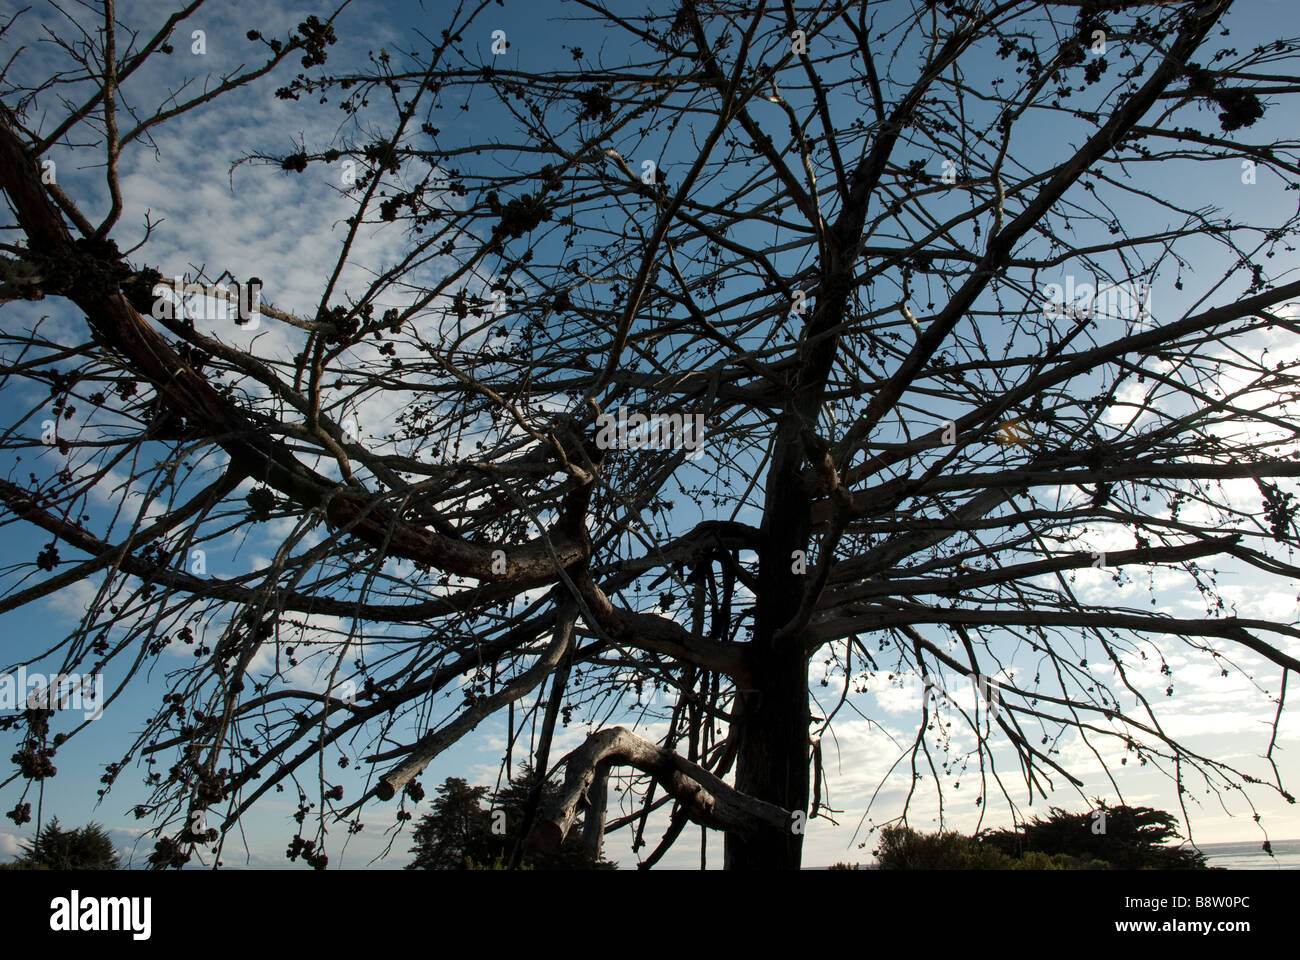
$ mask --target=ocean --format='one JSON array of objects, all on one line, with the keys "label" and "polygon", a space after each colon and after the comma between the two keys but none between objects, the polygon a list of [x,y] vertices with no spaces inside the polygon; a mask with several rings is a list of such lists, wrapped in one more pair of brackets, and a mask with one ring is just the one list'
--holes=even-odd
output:
[{"label": "ocean", "polygon": [[1230,869],[1272,869],[1295,870],[1300,869],[1300,840],[1274,840],[1271,844],[1273,857],[1263,851],[1261,841],[1198,844],[1199,848],[1207,857],[1209,866]]}]

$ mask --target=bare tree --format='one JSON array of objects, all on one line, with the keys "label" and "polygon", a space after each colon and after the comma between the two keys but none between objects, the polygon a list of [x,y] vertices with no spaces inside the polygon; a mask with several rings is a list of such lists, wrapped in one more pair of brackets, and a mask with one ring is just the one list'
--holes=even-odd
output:
[{"label": "bare tree", "polygon": [[[504,771],[523,761],[564,779],[557,802],[529,812],[532,843],[556,844],[580,819],[592,846],[668,807],[671,825],[642,865],[657,863],[690,821],[723,832],[729,868],[797,868],[806,818],[829,815],[821,743],[871,676],[949,673],[981,685],[973,711],[934,686],[899,757],[914,789],[974,763],[980,802],[1013,794],[995,760],[1013,752],[1029,799],[1079,779],[1051,746],[1072,730],[1095,752],[1115,741],[1189,790],[1285,789],[1180,743],[1131,671],[1181,645],[1228,669],[1269,670],[1258,695],[1281,718],[1297,628],[1229,614],[1217,594],[1213,564],[1232,560],[1282,584],[1295,581],[1296,364],[1265,357],[1268,336],[1295,334],[1300,280],[1288,279],[1295,210],[1243,199],[1298,189],[1296,141],[1263,134],[1300,86],[1293,38],[1241,52],[1227,42],[1232,1],[930,0],[791,3],[689,0],[663,15],[626,17],[594,0],[565,5],[575,42],[547,69],[522,69],[489,4],[464,4],[400,49],[339,63],[336,31],[356,10],[311,17],[277,40],[255,29],[240,38],[261,60],[196,87],[161,85],[147,70],[190,34],[201,0],[144,29],[101,2],[95,24],[50,30],[61,67],[19,50],[24,14],[8,20],[0,122],[0,182],[12,213],[1,250],[6,311],[31,301],[86,322],[72,343],[25,319],[0,333],[9,478],[0,482],[5,524],[47,538],[39,556],[10,560],[0,613],[89,581],[94,597],[76,630],[38,652],[64,672],[112,672],[111,709],[168,680],[154,717],[108,768],[106,784],[142,760],[152,797],[136,811],[162,833],[153,862],[173,866],[221,845],[267,791],[301,784],[295,856],[324,867],[329,829],[378,804],[423,793],[417,778],[437,756],[490,718],[508,729]],[[332,140],[229,158],[263,176],[333,175],[351,209],[312,303],[286,303],[274,280],[176,290],[209,280],[149,242],[152,224],[127,221],[120,170],[168,124],[279,83],[277,97],[344,111]],[[1203,591],[1206,616],[1181,618],[1086,597],[1075,577],[1098,567],[1121,580],[1168,568]],[[20,718],[16,776],[39,784],[52,774],[62,714],[34,708]],[[250,528],[271,542],[270,561],[236,577],[209,576],[203,552]],[[44,170],[53,150],[103,167],[103,194],[74,200]],[[407,239],[392,263],[356,262],[371,232],[389,223]],[[551,744],[574,710],[594,723],[586,743],[561,758]],[[654,690],[667,695],[652,739],[628,720]],[[261,350],[239,326],[274,327],[288,351]],[[965,757],[950,752],[953,720],[975,736]],[[1175,168],[1205,178],[1204,197],[1178,189]],[[622,812],[607,809],[611,776],[624,786]],[[832,676],[840,694],[823,703],[816,682]],[[224,298],[229,312],[210,320],[200,308]]]}]

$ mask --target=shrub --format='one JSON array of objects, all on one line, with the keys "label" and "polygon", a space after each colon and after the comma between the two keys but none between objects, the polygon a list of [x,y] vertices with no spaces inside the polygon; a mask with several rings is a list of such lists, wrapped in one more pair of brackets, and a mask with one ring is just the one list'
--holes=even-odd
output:
[{"label": "shrub", "polygon": [[975,839],[952,831],[923,834],[901,825],[893,825],[883,829],[877,857],[881,869],[923,869],[934,870],[1011,869],[1014,861],[996,848],[985,846]]}]

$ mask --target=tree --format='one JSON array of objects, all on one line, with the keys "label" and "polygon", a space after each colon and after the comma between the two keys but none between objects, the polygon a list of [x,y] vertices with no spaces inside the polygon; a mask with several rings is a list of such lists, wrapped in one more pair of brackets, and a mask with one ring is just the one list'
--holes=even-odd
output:
[{"label": "tree", "polygon": [[481,786],[469,787],[464,779],[449,777],[437,790],[439,797],[433,801],[433,810],[421,819],[414,832],[415,846],[410,849],[417,857],[406,869],[431,869],[452,870],[465,869],[467,860],[484,863],[493,861],[499,851],[493,850],[491,814],[480,805],[489,789]]},{"label": "tree", "polygon": [[40,830],[30,844],[22,846],[23,854],[15,863],[16,869],[87,870],[115,870],[119,868],[119,856],[103,826],[93,822],[82,828],[66,830],[59,826],[57,818],[54,818]]},{"label": "tree", "polygon": [[[536,780],[532,771],[526,768],[498,792],[490,811],[481,805],[488,798],[489,788],[481,786],[470,787],[462,778],[449,777],[438,788],[432,811],[421,818],[414,831],[415,846],[410,850],[417,855],[407,869],[461,870],[467,868],[467,863],[486,865],[510,863]],[[617,866],[584,847],[576,831],[566,838],[562,847],[552,853],[536,851],[524,862],[529,867],[539,869],[610,869]],[[539,791],[543,802],[552,800],[559,788],[546,782]]]},{"label": "tree", "polygon": [[[1294,593],[1296,388],[1293,251],[1298,161],[1284,112],[1299,88],[1291,39],[1239,52],[1226,37],[1242,4],[1127,0],[859,0],[811,5],[689,0],[664,13],[626,18],[595,2],[575,3],[564,37],[520,60],[527,41],[487,3],[461,5],[401,48],[357,56],[335,41],[365,27],[356,10],[221,38],[249,65],[185,88],[168,58],[196,24],[189,6],[161,24],[127,23],[110,1],[99,32],[46,18],[62,63],[17,52],[37,14],[8,21],[0,116],[0,183],[10,208],[2,264],[6,320],[0,340],[7,429],[0,446],[18,467],[0,485],[5,521],[35,553],[7,571],[0,613],[93,584],[86,615],[51,653],[67,671],[111,672],[115,707],[163,662],[167,687],[149,724],[106,768],[105,788],[143,759],[159,865],[220,849],[266,793],[304,782],[290,854],[324,868],[329,829],[398,799],[435,759],[485,721],[505,726],[504,771],[519,757],[564,782],[550,805],[533,795],[522,829],[537,849],[556,849],[581,820],[588,835],[631,829],[640,848],[651,812],[667,808],[668,832],[643,863],[657,863],[691,822],[725,833],[725,864],[736,869],[797,868],[807,819],[829,815],[831,723],[875,680],[925,677],[913,739],[900,747],[906,814],[919,789],[950,796],[960,770],[978,768],[980,812],[1000,794],[1017,810],[999,760],[1014,755],[1029,799],[1085,786],[1059,748],[1067,735],[1116,774],[1130,759],[1168,773],[1180,795],[1251,788],[1291,798],[1273,761],[1296,627],[1230,611],[1215,578],[1225,564]],[[233,96],[277,112],[229,171],[337,215],[332,262],[295,264],[316,278],[307,296],[260,282],[199,290],[146,211],[151,196],[124,191],[125,168],[152,180],[194,157],[164,137],[211,113]],[[1263,773],[1203,754],[1168,731],[1157,696],[1174,691],[1172,650],[1249,678],[1273,723]],[[15,723],[17,779],[45,782],[64,731]],[[244,228],[220,268],[248,278],[280,252]],[[1156,571],[1205,597],[1205,616],[1166,615],[1154,595]],[[283,149],[285,117],[340,116],[345,120]],[[576,711],[593,729],[563,757],[551,746]],[[257,559],[219,571],[207,562],[246,536]],[[49,167],[103,170],[66,191]],[[1132,607],[1121,586],[1146,581],[1156,609]],[[1214,203],[1189,198],[1183,176],[1214,185]],[[635,731],[645,709],[659,722],[650,738]]]},{"label": "tree", "polygon": [[925,835],[900,824],[887,825],[882,831],[878,860],[881,869],[1206,869],[1206,856],[1194,848],[1167,845],[1168,841],[1181,838],[1173,814],[1146,807],[1114,806],[1100,803],[1093,811],[1075,814],[1054,806],[1046,818],[1038,817],[1013,829],[990,830],[971,837],[949,830]]},{"label": "tree", "polygon": [[1084,860],[1104,860],[1116,869],[1206,869],[1206,855],[1193,848],[1167,845],[1169,841],[1180,838],[1175,817],[1170,813],[1145,807],[1099,805],[1093,811],[1074,814],[1054,806],[1046,818],[1037,818],[1015,830],[998,830],[990,832],[980,840],[1014,857],[1032,851],[1055,855],[1061,854]]}]

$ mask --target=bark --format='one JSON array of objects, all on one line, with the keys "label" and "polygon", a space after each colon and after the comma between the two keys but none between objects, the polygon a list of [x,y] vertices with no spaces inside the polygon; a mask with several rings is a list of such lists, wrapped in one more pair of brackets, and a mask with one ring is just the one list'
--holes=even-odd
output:
[{"label": "bark", "polygon": [[754,660],[755,690],[743,695],[738,726],[740,744],[737,759],[736,789],[741,793],[791,811],[780,828],[747,835],[730,830],[726,835],[725,862],[726,869],[751,870],[795,870],[801,866],[804,817],[809,801],[809,717],[807,679],[808,659],[796,637]]},{"label": "bark", "polygon": [[809,769],[808,654],[800,632],[784,634],[782,629],[797,617],[803,600],[805,575],[795,572],[794,551],[808,551],[810,526],[810,499],[798,479],[803,462],[801,432],[797,417],[786,416],[767,484],[768,517],[765,527],[766,542],[761,559],[754,639],[746,655],[750,683],[741,686],[733,735],[739,737],[735,788],[744,794],[792,812],[781,829],[745,836],[731,830],[726,837],[724,862],[727,869],[798,870],[802,859],[803,814],[808,809]]},{"label": "bark", "polygon": [[506,704],[514,702],[541,684],[557,666],[569,648],[573,637],[573,612],[565,609],[554,631],[551,643],[533,665],[513,682],[504,686],[491,695],[478,699],[452,722],[422,738],[403,762],[381,778],[374,791],[381,801],[391,799],[426,768],[433,759]]},{"label": "bark", "polygon": [[599,802],[599,784],[615,765],[631,766],[650,775],[679,802],[687,817],[700,824],[747,837],[780,834],[790,819],[789,812],[746,795],[699,766],[619,726],[593,733],[584,744],[565,758],[565,783],[528,839],[531,848],[552,851],[558,849],[576,821],[580,807]]}]

